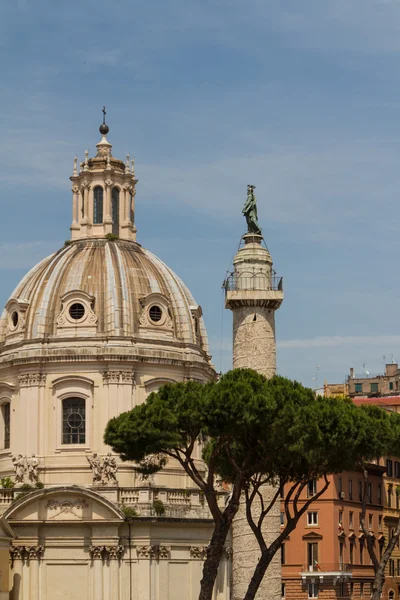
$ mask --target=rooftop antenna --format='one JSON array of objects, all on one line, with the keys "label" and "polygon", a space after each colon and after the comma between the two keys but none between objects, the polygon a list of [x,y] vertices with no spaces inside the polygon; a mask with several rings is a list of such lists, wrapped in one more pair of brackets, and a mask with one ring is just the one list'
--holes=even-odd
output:
[{"label": "rooftop antenna", "polygon": [[316,376],[311,379],[316,382],[315,385],[315,389],[318,389],[318,378],[320,367],[319,365],[316,365]]}]

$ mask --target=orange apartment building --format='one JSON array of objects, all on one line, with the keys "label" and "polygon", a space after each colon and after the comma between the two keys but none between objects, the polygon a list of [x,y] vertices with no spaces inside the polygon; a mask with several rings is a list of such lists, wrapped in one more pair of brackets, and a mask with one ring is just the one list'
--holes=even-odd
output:
[{"label": "orange apartment building", "polygon": [[[324,600],[351,598],[358,600],[370,598],[374,574],[363,533],[360,529],[359,519],[361,510],[362,478],[360,472],[345,472],[330,478],[330,486],[320,498],[312,504],[286,542],[282,554],[282,597],[286,600],[307,600],[313,598]],[[376,549],[379,555],[397,524],[400,513],[400,458],[389,457],[369,466],[368,502],[366,516],[366,524],[375,541]],[[387,565],[382,600],[400,600],[400,548],[397,544]],[[371,403],[400,413],[400,396],[387,397],[360,397],[352,399],[357,405]],[[311,495],[315,494],[322,482],[316,481],[309,485],[302,498],[303,502]],[[282,499],[280,520],[284,519],[284,507]]]},{"label": "orange apartment building", "polygon": [[[369,598],[374,574],[363,533],[360,528],[360,520],[362,485],[361,472],[347,472],[330,477],[330,485],[326,492],[312,504],[286,542],[282,551],[282,597],[286,600],[307,600],[313,598],[328,600],[347,598],[360,599]],[[385,467],[377,465],[370,465],[369,472],[368,506],[366,516],[366,521],[370,534],[374,537],[378,553],[384,541],[384,490],[383,475]],[[315,494],[323,481],[312,481],[303,495],[303,504],[310,495]],[[284,519],[283,499],[281,520]],[[397,590],[393,598],[398,598]]]}]

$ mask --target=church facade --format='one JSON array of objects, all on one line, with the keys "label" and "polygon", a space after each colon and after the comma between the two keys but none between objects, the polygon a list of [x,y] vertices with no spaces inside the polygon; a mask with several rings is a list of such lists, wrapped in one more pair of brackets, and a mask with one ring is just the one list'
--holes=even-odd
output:
[{"label": "church facade", "polygon": [[[191,379],[206,382],[215,378],[200,306],[180,279],[164,263],[137,243],[134,221],[135,178],[133,161],[115,159],[107,139],[108,127],[103,123],[96,156],[76,165],[71,178],[73,215],[70,240],[64,247],[32,268],[11,295],[0,320],[0,463],[2,528],[0,544],[4,550],[0,564],[0,598],[9,598],[8,589],[13,600],[53,600],[77,597],[92,600],[196,599],[198,594],[202,565],[212,526],[210,515],[199,492],[177,466],[171,463],[151,480],[141,479],[130,463],[122,463],[103,442],[104,428],[111,417],[131,409],[164,383]],[[215,591],[215,599],[229,598],[231,550],[227,545]],[[10,580],[5,553],[10,548]],[[11,479],[16,487],[8,488]]]},{"label": "church facade", "polygon": [[[109,419],[141,403],[164,383],[191,380],[206,382],[216,379],[201,309],[186,286],[173,271],[136,241],[135,212],[136,179],[133,161],[114,158],[107,136],[109,129],[103,120],[96,155],[78,164],[75,158],[72,177],[72,213],[71,238],[63,247],[31,269],[10,296],[0,320],[0,600],[58,600],[75,597],[90,600],[197,600],[202,569],[213,527],[211,515],[200,491],[172,459],[161,472],[146,478],[135,471],[133,463],[123,462],[104,444],[103,435]],[[275,283],[271,255],[262,245],[263,239],[257,221],[254,186],[249,186],[247,221],[255,225],[245,237],[234,262],[234,271],[226,284],[226,305],[234,314],[234,366],[250,366],[270,377],[275,371],[275,336],[274,313],[283,300],[281,281]],[[214,600],[242,599],[259,552],[241,510],[226,543],[214,591]],[[277,556],[257,597],[278,600],[281,596],[280,562]],[[267,524],[268,538],[279,532],[279,504]],[[223,509],[226,493],[221,489],[218,500]],[[200,472],[204,470],[199,446],[197,458]]]}]

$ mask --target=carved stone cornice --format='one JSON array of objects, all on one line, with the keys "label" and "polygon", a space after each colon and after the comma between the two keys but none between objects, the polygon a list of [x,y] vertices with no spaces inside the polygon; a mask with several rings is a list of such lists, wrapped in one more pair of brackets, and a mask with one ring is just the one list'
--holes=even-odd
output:
[{"label": "carved stone cornice", "polygon": [[40,386],[44,386],[46,383],[46,375],[41,373],[30,373],[24,374],[19,375],[19,383],[20,387]]},{"label": "carved stone cornice", "polygon": [[190,556],[195,559],[203,560],[206,557],[207,553],[207,547],[203,546],[193,546],[191,547],[190,548]]}]

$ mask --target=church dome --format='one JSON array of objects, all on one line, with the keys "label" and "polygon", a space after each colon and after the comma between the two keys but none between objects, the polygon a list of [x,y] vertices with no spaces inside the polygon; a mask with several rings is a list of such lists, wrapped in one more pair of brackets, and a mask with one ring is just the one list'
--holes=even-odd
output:
[{"label": "church dome", "polygon": [[188,344],[198,348],[208,360],[208,342],[200,308],[187,288],[176,274],[154,255],[133,241],[103,239],[85,239],[72,242],[31,269],[16,288],[7,304],[2,317],[2,340],[5,344],[43,339],[48,341],[69,338],[96,338],[129,338],[130,342],[141,339],[155,342]]}]

